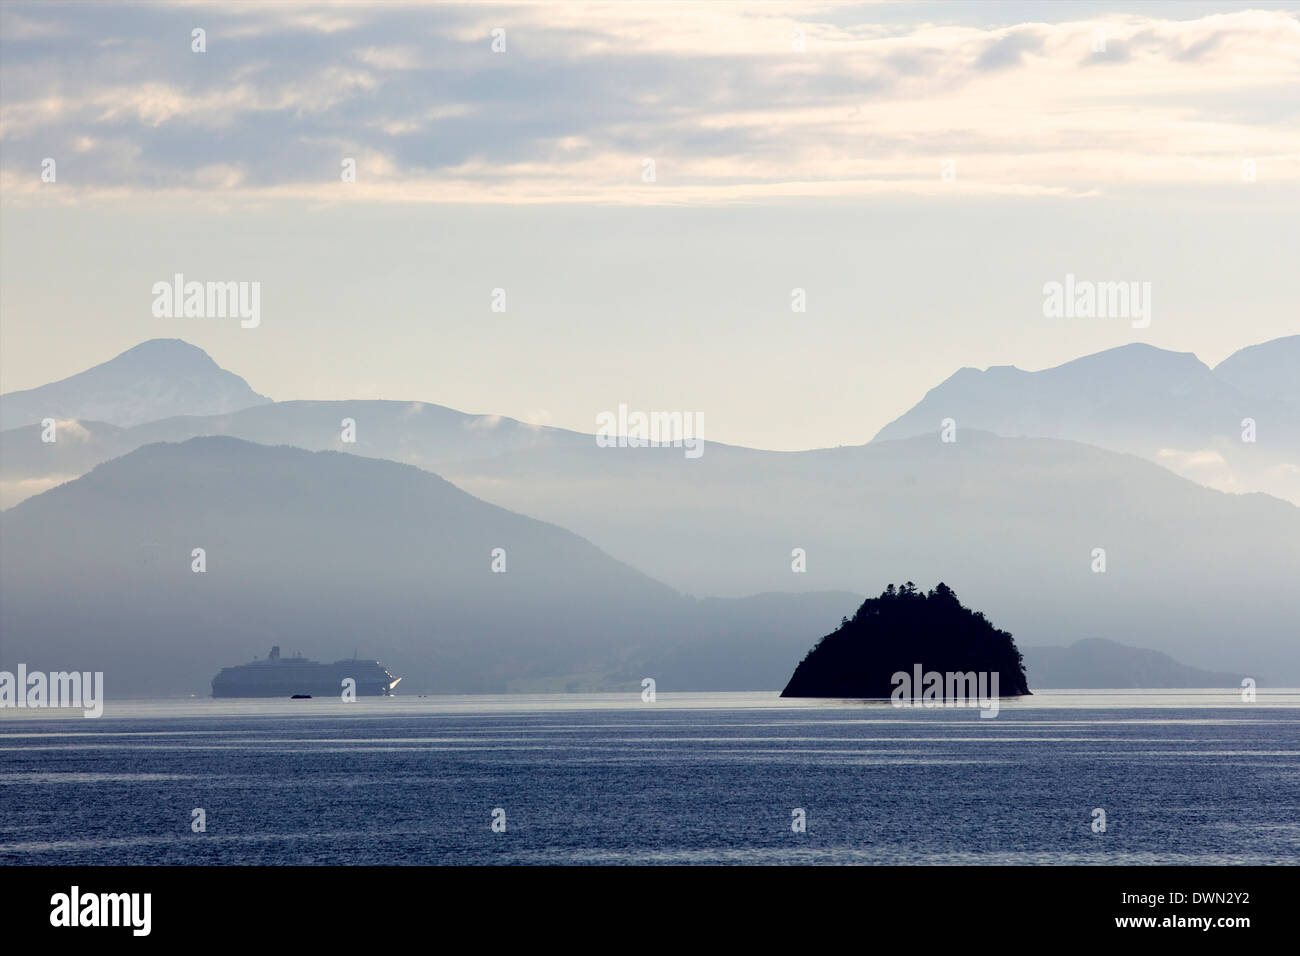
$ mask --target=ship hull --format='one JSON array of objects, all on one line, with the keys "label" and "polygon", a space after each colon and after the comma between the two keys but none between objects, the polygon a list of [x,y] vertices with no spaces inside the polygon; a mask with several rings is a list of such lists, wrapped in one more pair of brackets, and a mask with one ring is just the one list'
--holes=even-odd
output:
[{"label": "ship hull", "polygon": [[303,696],[320,697],[342,697],[345,691],[345,680],[354,681],[353,691],[356,696],[384,696],[390,694],[400,680],[374,661],[346,661],[328,664],[290,659],[261,661],[222,670],[212,681],[212,697],[217,698],[254,698]]}]

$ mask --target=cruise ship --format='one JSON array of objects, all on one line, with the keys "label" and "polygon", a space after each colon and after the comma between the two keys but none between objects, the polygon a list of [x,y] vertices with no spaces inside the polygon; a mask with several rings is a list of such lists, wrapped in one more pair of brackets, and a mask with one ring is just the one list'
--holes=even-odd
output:
[{"label": "cruise ship", "polygon": [[225,668],[212,680],[212,696],[216,698],[249,697],[341,697],[345,678],[353,678],[357,696],[389,695],[402,678],[394,676],[377,660],[346,659],[327,664],[310,660],[300,655],[281,657],[279,645],[272,647],[267,659]]}]

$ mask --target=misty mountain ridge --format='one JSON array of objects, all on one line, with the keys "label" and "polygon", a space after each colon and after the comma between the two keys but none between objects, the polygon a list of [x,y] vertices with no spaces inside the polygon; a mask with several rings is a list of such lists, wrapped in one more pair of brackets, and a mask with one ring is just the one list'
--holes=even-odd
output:
[{"label": "misty mountain ridge", "polygon": [[[1242,349],[1211,370],[1192,355],[1134,343],[1084,357],[1037,373],[1011,367],[963,368],[931,391],[911,410],[879,431],[873,442],[936,432],[945,418],[954,418],[958,429],[977,429],[1008,437],[1059,437],[1138,455],[1200,484],[1231,492],[1263,491],[1300,504],[1300,408],[1286,402],[1288,382],[1300,381],[1300,335]],[[444,473],[463,461],[549,447],[578,448],[594,440],[590,434],[555,427],[531,425],[504,416],[468,414],[430,403],[372,400],[272,402],[250,392],[228,404],[239,406],[219,413],[178,415],[102,408],[64,426],[64,441],[44,444],[38,424],[0,432],[0,507],[6,507],[141,445],[221,433],[267,444],[289,444],[314,450],[339,450],[404,462]],[[124,374],[132,367],[154,368],[161,356],[175,354],[185,366],[220,370],[202,351],[177,340],[151,340],[105,364]],[[1248,417],[1257,421],[1257,442],[1243,443],[1241,422]],[[1241,379],[1253,376],[1261,385],[1257,398],[1242,391]],[[355,442],[342,440],[343,419],[356,421]],[[119,419],[151,419],[124,429]],[[0,409],[7,408],[11,396],[2,397]]]},{"label": "misty mountain ridge", "polygon": [[[591,615],[573,633],[627,633],[634,646],[650,641],[637,660],[674,662],[681,680],[718,679],[742,670],[777,687],[815,634],[799,629],[813,619],[833,622],[857,602],[825,595],[860,594],[863,582],[886,580],[900,562],[913,578],[944,578],[1030,644],[1063,643],[1100,634],[1168,651],[1203,667],[1241,667],[1276,684],[1297,671],[1289,623],[1300,616],[1300,509],[1264,495],[1231,496],[1200,487],[1144,461],[1071,441],[1013,439],[968,430],[952,445],[933,436],[805,453],[771,453],[714,445],[700,460],[687,460],[675,449],[534,448],[464,462],[438,486],[479,495],[476,506],[497,505],[577,533],[614,560],[669,585],[690,620],[676,617],[666,596],[652,615],[640,599],[621,611],[562,586],[560,605],[591,605]],[[343,567],[372,591],[383,568],[404,551],[412,523],[386,481],[369,486],[352,479],[319,505],[308,535],[282,523],[301,503],[273,506],[296,485],[330,484],[341,463],[433,478],[425,471],[361,456],[262,446],[212,437],[174,445],[149,446],[0,515],[5,534],[4,593],[23,595],[28,564],[41,565],[34,593],[45,593],[63,565],[47,556],[66,547],[70,570],[80,568],[73,543],[79,528],[94,529],[100,511],[123,516],[122,498],[139,527],[156,528],[154,542],[192,511],[216,521],[221,535],[260,519],[233,546],[276,556],[286,608],[314,605],[289,545],[259,542],[269,527],[288,540],[309,540],[312,554]],[[183,509],[168,505],[168,488],[191,485],[158,465],[161,448],[213,448],[203,460],[210,480],[241,481],[249,448],[273,454],[252,484],[266,487],[246,504],[217,506],[192,488]],[[208,636],[211,646],[252,634],[236,661],[275,643],[314,648],[309,614],[268,627],[257,615]],[[480,541],[453,553],[474,575],[447,577],[450,593],[436,619],[446,622],[471,620],[474,601],[493,599],[476,576],[487,557]],[[609,670],[607,656],[597,668],[557,653],[568,663],[535,671],[522,665],[469,686],[500,688],[516,681]],[[331,534],[334,506],[353,512],[352,499],[381,501],[385,507],[354,533],[374,544],[359,556],[347,534]],[[741,595],[779,591],[778,612],[800,596],[820,602],[808,618],[777,612],[740,613],[761,604]],[[123,557],[114,551],[84,570],[85,588],[125,594],[111,579]],[[52,513],[23,539],[9,529],[38,502]],[[130,477],[110,496],[90,497],[105,469]],[[1111,565],[1103,575],[1090,571],[1092,550],[1104,545]],[[75,513],[77,522],[45,540],[40,529]],[[364,625],[383,634],[393,625],[387,610]],[[470,630],[477,634],[503,611],[496,606]],[[57,504],[75,487],[78,508]],[[114,531],[114,538],[139,535],[130,524]],[[331,654],[356,646],[340,635]],[[806,554],[806,566],[795,572],[795,549]],[[468,672],[447,670],[447,680],[466,681]],[[552,635],[519,625],[541,643]],[[655,509],[628,508],[628,501],[651,501]],[[183,534],[168,547],[190,552]],[[716,637],[693,645],[701,627]],[[412,594],[429,586],[409,578]],[[512,630],[492,625],[498,639]]]},{"label": "misty mountain ridge", "polygon": [[45,419],[100,421],[124,427],[178,415],[214,415],[272,401],[252,390],[242,377],[222,369],[201,349],[179,339],[150,339],[105,362],[57,382],[0,396],[0,428],[7,429],[38,423]]},{"label": "misty mountain ridge", "polygon": [[1009,366],[961,369],[929,391],[914,407],[879,431],[872,441],[884,441],[937,431],[944,419],[954,419],[956,427],[986,430],[1005,437],[1043,437],[1071,439],[1143,457],[1199,483],[1229,492],[1263,491],[1300,504],[1300,404],[1294,404],[1291,382],[1300,381],[1300,335],[1245,348],[1211,369],[1190,353],[1176,353],[1137,342],[1083,357],[1036,373]]},{"label": "misty mountain ridge", "polygon": [[1238,350],[1213,368],[1217,377],[1235,386],[1244,393],[1281,401],[1300,407],[1300,333]]},{"label": "misty mountain ridge", "polygon": [[[791,664],[776,659],[814,637],[787,613],[781,635],[771,625],[799,596],[818,603],[813,613],[834,622],[844,611],[844,598],[903,571],[916,580],[945,580],[1032,646],[1102,635],[1174,653],[1200,667],[1242,667],[1277,684],[1300,672],[1289,636],[1300,613],[1300,509],[1263,495],[1223,495],[1138,458],[1069,440],[1002,437],[959,423],[957,442],[941,443],[936,422],[914,437],[804,452],[767,452],[710,442],[702,459],[684,460],[679,449],[599,449],[591,435],[412,402],[270,402],[212,417],[177,417],[130,427],[83,422],[79,439],[44,445],[35,426],[0,433],[4,479],[34,487],[52,475],[71,477],[147,442],[226,432],[262,443],[354,452],[339,459],[385,458],[417,465],[486,503],[569,530],[660,587],[667,585],[690,611],[684,624],[670,614],[655,619],[683,638],[669,649],[662,632],[646,632],[644,660],[677,661],[685,680],[747,668],[751,647],[727,659],[748,633],[770,642],[751,672],[779,687]],[[578,654],[553,667],[514,666],[485,677],[476,686],[502,687],[593,672]],[[1154,354],[1178,380],[1202,381],[1206,370],[1193,358],[1144,346],[1123,350],[1121,366]],[[148,497],[158,477],[137,466],[125,500]],[[1089,571],[1090,554],[1105,547],[1111,565],[1104,575]],[[755,620],[753,594],[786,594]],[[341,420],[357,420],[356,443],[342,442]],[[702,628],[717,638],[707,648],[685,639]],[[254,637],[235,659],[265,651],[263,637]],[[225,475],[238,467],[216,456],[205,466]],[[794,551],[806,553],[806,569],[792,569]],[[320,538],[321,555],[337,552],[338,543]],[[163,516],[142,512],[139,519],[152,526]],[[654,509],[629,507],[635,501],[655,501]],[[356,646],[340,637],[339,654]],[[397,519],[375,515],[385,529]],[[15,593],[6,568],[5,594]]]},{"label": "misty mountain ridge", "polygon": [[[241,378],[219,368],[202,350],[176,339],[154,339],[85,372],[40,388],[0,396],[0,416],[6,431],[53,415],[28,408],[36,396],[63,419],[78,419],[78,433],[61,449],[32,450],[28,434],[3,436],[4,482],[82,473],[94,464],[153,441],[178,441],[207,434],[228,434],[265,443],[285,442],[315,449],[335,448],[427,466],[542,444],[592,440],[587,433],[524,423],[504,416],[468,414],[430,403],[383,400],[273,402],[249,389]],[[1212,444],[1240,453],[1241,417],[1256,417],[1262,435],[1256,457],[1270,461],[1300,445],[1300,408],[1292,404],[1300,377],[1300,334],[1241,349],[1211,370],[1194,356],[1133,342],[1038,372],[997,365],[983,371],[965,366],[933,389],[914,408],[880,430],[873,440],[887,440],[936,430],[944,417],[957,418],[957,424],[1009,437],[1058,437],[1080,440],[1142,455],[1201,483],[1231,491],[1276,489],[1227,486],[1192,466],[1205,467],[1205,454],[1191,463],[1181,461]],[[230,388],[210,400],[219,410],[187,408],[184,396],[156,402],[160,378],[168,376],[202,386],[203,375],[214,376]],[[86,392],[102,379],[114,379],[119,391],[100,391],[94,401],[52,403],[57,391]],[[349,416],[359,423],[356,444],[341,441],[340,422]],[[431,421],[441,428],[436,437],[422,444],[421,437]],[[457,434],[450,424],[477,435]]]},{"label": "misty mountain ridge", "polygon": [[1081,639],[1068,647],[1022,647],[1025,667],[1031,686],[1039,688],[1070,689],[1109,688],[1221,688],[1231,690],[1240,688],[1244,674],[1206,671],[1188,666],[1161,652],[1126,646],[1104,638]]},{"label": "misty mountain ridge", "polygon": [[[381,400],[301,400],[258,404],[221,415],[172,417],[125,428],[101,421],[66,422],[56,443],[41,442],[41,425],[31,425],[0,432],[0,506],[6,507],[68,479],[84,474],[96,465],[154,442],[181,442],[195,437],[228,436],[270,445],[284,444],[316,451],[333,450],[398,461],[439,472],[450,462],[498,455],[520,449],[556,446],[575,447],[595,441],[592,436],[557,428],[530,424],[501,416],[468,414],[435,404]],[[355,441],[343,441],[344,420],[355,421]]]},{"label": "misty mountain ridge", "polygon": [[279,644],[332,660],[362,648],[396,668],[408,692],[499,692],[526,683],[563,686],[576,675],[595,680],[595,688],[634,687],[648,673],[677,689],[745,689],[778,685],[806,636],[798,628],[828,625],[854,595],[769,595],[743,601],[696,601],[625,565],[569,531],[480,501],[426,470],[378,459],[209,437],[146,446],[0,514],[0,562],[5,600],[0,603],[0,667],[103,670],[117,694],[186,692],[201,689],[216,671]]}]

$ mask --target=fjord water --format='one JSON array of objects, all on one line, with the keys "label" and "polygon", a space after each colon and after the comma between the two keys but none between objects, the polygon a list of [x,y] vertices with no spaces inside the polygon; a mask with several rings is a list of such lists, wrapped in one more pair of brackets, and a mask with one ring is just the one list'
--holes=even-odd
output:
[{"label": "fjord water", "polygon": [[[0,864],[964,863],[1231,864],[1300,862],[1300,691],[1261,690],[1252,704],[1230,690],[1198,691],[1047,691],[1003,704],[996,719],[980,718],[978,709],[897,709],[885,702],[782,700],[774,694],[661,694],[650,704],[637,695],[530,695],[332,700],[204,700],[110,701],[99,720],[50,711],[0,711]],[[806,811],[806,833],[791,830],[795,809]],[[205,812],[206,832],[191,831],[194,809]],[[491,829],[495,808],[505,810],[505,833]],[[1106,812],[1106,832],[1092,831],[1097,807]]]}]

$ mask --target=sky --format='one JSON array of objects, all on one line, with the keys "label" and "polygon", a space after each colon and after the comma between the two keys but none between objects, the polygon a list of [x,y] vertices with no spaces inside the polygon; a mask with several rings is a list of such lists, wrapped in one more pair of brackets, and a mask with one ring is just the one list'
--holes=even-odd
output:
[{"label": "sky", "polygon": [[[1300,216],[1300,5],[1205,3],[762,3],[443,5],[268,2],[263,4],[6,3],[0,10],[0,389],[14,391],[68,376],[150,338],[184,337],[273,399],[412,399],[593,432],[597,414],[619,406],[700,414],[707,439],[779,450],[862,443],[961,366],[1041,368],[1137,340],[1217,362],[1244,346],[1300,331]],[[261,320],[155,317],[152,286],[179,273],[190,280],[260,282]],[[1066,279],[1151,283],[1151,320],[1044,316],[1044,285]]]}]

